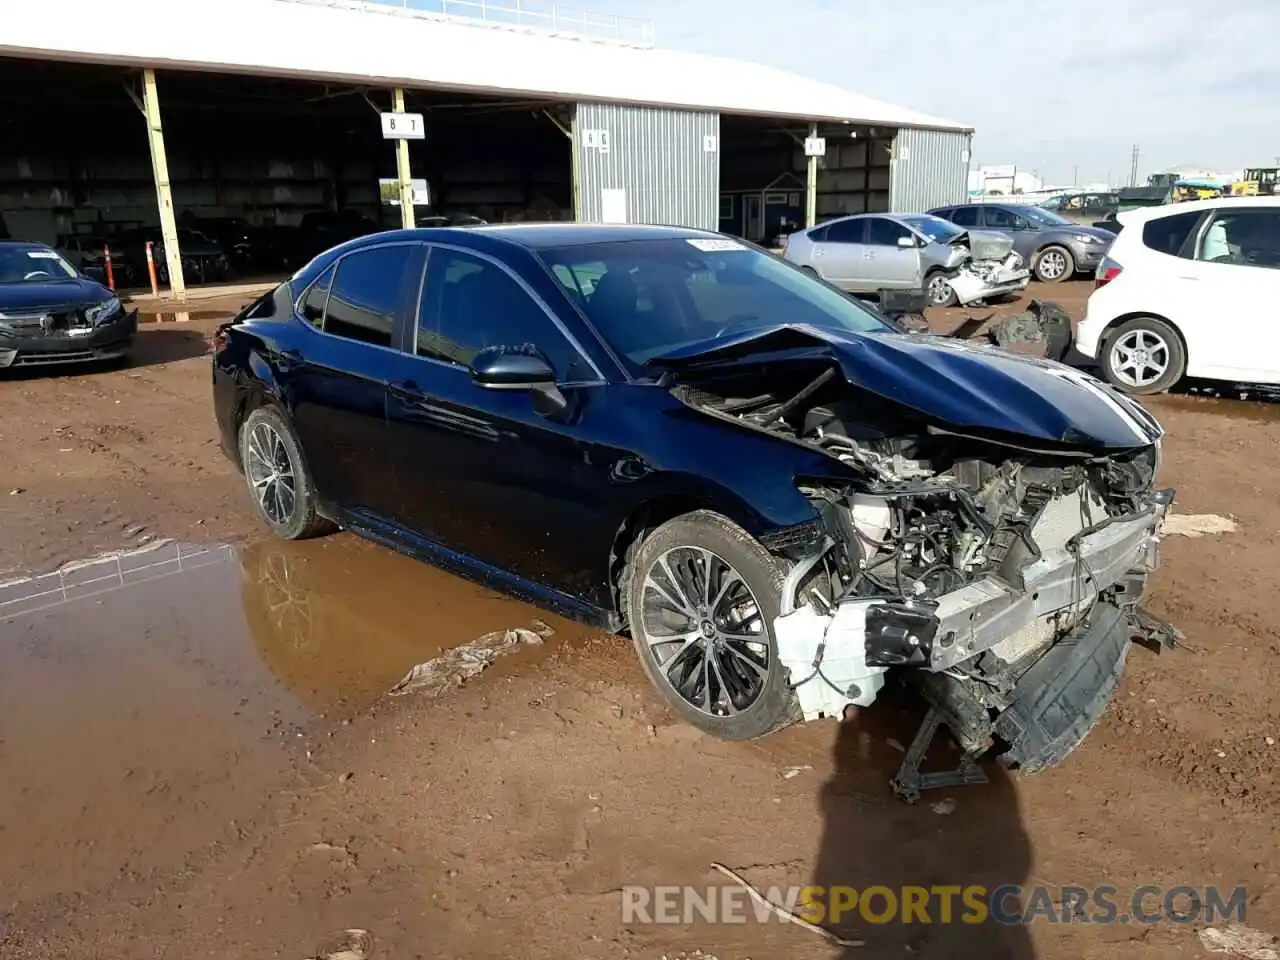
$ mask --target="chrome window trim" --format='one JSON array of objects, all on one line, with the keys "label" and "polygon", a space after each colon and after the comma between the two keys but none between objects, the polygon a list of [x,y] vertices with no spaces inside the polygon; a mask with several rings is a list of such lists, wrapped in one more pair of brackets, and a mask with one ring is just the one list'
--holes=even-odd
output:
[{"label": "chrome window trim", "polygon": [[[374,244],[345,252],[322,270],[294,301],[294,312],[303,321],[303,325],[315,333],[339,342],[360,344],[362,346],[390,352],[402,356],[402,352],[395,347],[393,334],[393,343],[389,346],[369,343],[333,334],[323,328],[332,291],[332,282],[326,294],[321,327],[316,327],[303,317],[300,308],[300,304],[315,283],[331,269],[334,271],[334,281],[336,281],[340,264],[351,255],[396,247],[411,247],[417,245],[419,241],[401,240]],[[415,319],[415,338],[416,336],[416,317]]]}]

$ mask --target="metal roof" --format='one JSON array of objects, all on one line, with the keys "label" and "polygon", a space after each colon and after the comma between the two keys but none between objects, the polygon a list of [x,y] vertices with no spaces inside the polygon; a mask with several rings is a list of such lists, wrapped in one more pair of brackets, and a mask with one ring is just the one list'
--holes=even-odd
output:
[{"label": "metal roof", "polygon": [[564,35],[556,31],[442,16],[383,4],[328,0],[324,3],[277,0],[168,0],[45,0],[37,4],[20,4],[6,13],[0,37],[0,55],[252,74],[385,87],[438,88],[481,93],[666,106],[799,119],[964,130],[971,127],[896,106],[781,70],[735,60]]}]

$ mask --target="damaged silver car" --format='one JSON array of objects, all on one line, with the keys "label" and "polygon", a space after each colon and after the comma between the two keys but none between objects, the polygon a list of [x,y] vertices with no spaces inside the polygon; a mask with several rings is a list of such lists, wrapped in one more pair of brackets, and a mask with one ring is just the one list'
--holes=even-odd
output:
[{"label": "damaged silver car", "polygon": [[926,214],[893,215],[863,214],[833,220],[788,237],[783,248],[786,259],[814,273],[846,292],[873,295],[887,290],[924,289],[930,307],[963,305],[1019,294],[1030,283],[1030,273],[1009,236],[996,232],[966,231],[945,220]]}]

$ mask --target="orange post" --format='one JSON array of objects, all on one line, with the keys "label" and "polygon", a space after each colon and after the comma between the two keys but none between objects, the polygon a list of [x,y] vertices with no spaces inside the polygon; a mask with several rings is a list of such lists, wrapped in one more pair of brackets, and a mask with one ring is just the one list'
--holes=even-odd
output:
[{"label": "orange post", "polygon": [[146,246],[146,258],[150,281],[153,296],[158,298],[158,287],[156,271],[153,252],[153,241],[147,241]]},{"label": "orange post", "polygon": [[113,270],[110,252],[109,245],[104,243],[103,251],[105,264],[105,272],[108,289],[115,290]]}]

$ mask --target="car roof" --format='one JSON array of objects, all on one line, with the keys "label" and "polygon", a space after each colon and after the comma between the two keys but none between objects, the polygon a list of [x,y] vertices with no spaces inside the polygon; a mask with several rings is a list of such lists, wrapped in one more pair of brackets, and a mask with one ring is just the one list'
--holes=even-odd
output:
[{"label": "car roof", "polygon": [[1127,226],[1188,212],[1203,212],[1209,210],[1241,208],[1280,208],[1280,196],[1257,196],[1255,197],[1230,197],[1214,198],[1148,207],[1142,207],[1120,213],[1117,217],[1118,221]]},{"label": "car roof", "polygon": [[592,244],[641,240],[710,238],[722,236],[710,231],[681,227],[569,223],[478,224],[461,227],[434,227],[385,231],[368,235],[350,243],[346,248],[351,249],[370,243],[386,242],[390,239],[438,240],[473,247],[475,238],[482,237],[509,243],[533,250]]},{"label": "car roof", "polygon": [[0,240],[0,250],[47,250],[52,249],[47,245],[42,243],[30,241],[10,240]]}]

